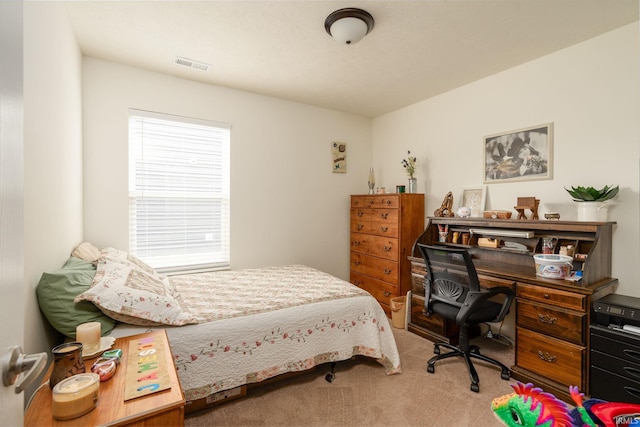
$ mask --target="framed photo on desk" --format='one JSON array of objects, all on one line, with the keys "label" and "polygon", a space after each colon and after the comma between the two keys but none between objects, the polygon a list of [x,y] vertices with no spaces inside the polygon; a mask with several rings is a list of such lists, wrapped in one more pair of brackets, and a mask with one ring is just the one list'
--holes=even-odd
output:
[{"label": "framed photo on desk", "polygon": [[459,207],[469,207],[471,210],[471,217],[482,217],[485,208],[486,198],[486,186],[480,186],[476,187],[472,187],[464,188],[461,195]]}]

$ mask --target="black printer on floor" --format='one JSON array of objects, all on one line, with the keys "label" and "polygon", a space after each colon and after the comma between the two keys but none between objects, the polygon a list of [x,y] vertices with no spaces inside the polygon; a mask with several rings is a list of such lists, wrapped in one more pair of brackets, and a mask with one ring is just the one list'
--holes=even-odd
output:
[{"label": "black printer on floor", "polygon": [[590,340],[591,344],[590,361],[590,394],[592,398],[597,398],[613,402],[640,403],[640,298],[615,294],[610,294],[594,302],[593,307],[595,314],[595,323],[590,326]]}]

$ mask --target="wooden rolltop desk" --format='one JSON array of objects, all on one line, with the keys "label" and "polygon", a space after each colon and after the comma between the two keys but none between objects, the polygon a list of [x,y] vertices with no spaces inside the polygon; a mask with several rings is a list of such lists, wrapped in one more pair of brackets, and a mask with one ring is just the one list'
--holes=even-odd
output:
[{"label": "wooden rolltop desk", "polygon": [[[425,264],[417,247],[417,243],[464,247],[471,253],[482,286],[509,286],[515,289],[516,299],[510,310],[515,312],[515,361],[511,369],[513,378],[526,383],[531,382],[558,397],[570,402],[569,385],[579,386],[581,392],[589,396],[589,326],[591,322],[593,301],[614,292],[618,280],[611,277],[611,261],[613,222],[578,222],[547,220],[540,221],[473,218],[428,218],[425,230],[416,240],[410,257],[412,276],[410,318],[407,326],[409,331],[435,341],[451,342],[457,339],[458,329],[454,322],[446,321],[436,315],[427,316],[424,312],[424,286]],[[543,242],[552,244],[551,253],[567,252],[572,257],[573,271],[582,271],[582,279],[578,281],[544,278],[536,274],[536,267],[533,256],[543,252]]]}]

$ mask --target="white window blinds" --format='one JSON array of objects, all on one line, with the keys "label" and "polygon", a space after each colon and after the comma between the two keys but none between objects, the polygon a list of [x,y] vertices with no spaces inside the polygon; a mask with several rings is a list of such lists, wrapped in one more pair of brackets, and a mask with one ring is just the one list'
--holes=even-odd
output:
[{"label": "white window blinds", "polygon": [[129,113],[129,184],[130,228],[129,232],[130,252],[154,268],[164,272],[227,268],[230,264],[229,235],[230,163],[230,125],[131,109]]}]

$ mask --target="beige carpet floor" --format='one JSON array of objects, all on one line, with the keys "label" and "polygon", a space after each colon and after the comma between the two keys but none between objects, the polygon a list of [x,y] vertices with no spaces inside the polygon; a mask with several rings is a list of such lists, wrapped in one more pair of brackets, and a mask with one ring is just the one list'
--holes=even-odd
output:
[{"label": "beige carpet floor", "polygon": [[[309,372],[251,390],[247,397],[187,415],[185,421],[186,426],[416,426],[474,426],[478,427],[503,425],[493,416],[490,406],[492,398],[513,392],[509,385],[515,381],[501,381],[499,368],[480,361],[474,362],[480,377],[480,393],[470,392],[468,374],[463,361],[458,357],[437,363],[435,375],[426,372],[426,362],[433,354],[433,343],[405,330],[393,329],[401,357],[402,374],[386,376],[382,367],[373,361],[361,357],[337,364],[335,381],[331,383],[325,381],[326,368],[321,367]],[[476,338],[473,342],[481,347],[481,352],[498,359],[508,366],[513,364],[514,353],[512,348],[491,340]]]}]

